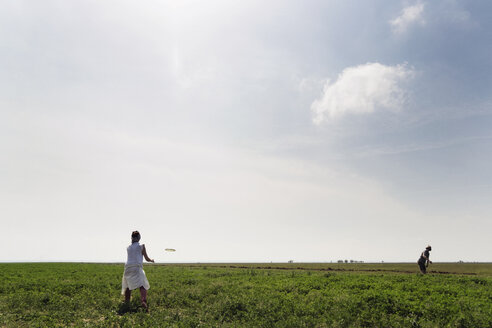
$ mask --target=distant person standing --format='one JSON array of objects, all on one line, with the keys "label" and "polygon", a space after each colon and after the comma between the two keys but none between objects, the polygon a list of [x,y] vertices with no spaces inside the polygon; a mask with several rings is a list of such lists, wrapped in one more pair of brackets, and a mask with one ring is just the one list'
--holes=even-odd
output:
[{"label": "distant person standing", "polygon": [[418,263],[420,270],[422,274],[426,274],[426,269],[429,264],[433,262],[431,261],[430,260],[430,252],[432,249],[430,245],[426,247],[426,248],[421,254],[421,255],[417,263]]},{"label": "distant person standing", "polygon": [[154,260],[149,258],[146,251],[145,245],[139,243],[141,237],[139,231],[133,231],[131,237],[132,244],[127,247],[127,259],[122,280],[122,295],[125,295],[125,303],[129,304],[131,296],[131,291],[138,288],[140,289],[141,303],[142,307],[146,310],[148,309],[147,302],[147,291],[150,287],[149,283],[143,270],[143,257],[148,262],[154,262]]}]

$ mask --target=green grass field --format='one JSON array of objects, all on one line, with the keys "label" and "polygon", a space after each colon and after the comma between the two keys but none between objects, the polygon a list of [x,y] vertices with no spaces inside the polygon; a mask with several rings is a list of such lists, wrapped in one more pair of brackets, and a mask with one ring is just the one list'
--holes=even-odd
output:
[{"label": "green grass field", "polygon": [[138,307],[138,291],[134,293],[135,299],[129,311],[124,312],[120,293],[123,264],[41,263],[0,264],[0,327],[85,327],[132,327],[137,326],[160,327],[428,327],[492,327],[492,264],[434,264],[427,276],[417,274],[417,264],[278,264],[198,264],[146,265],[145,270],[151,286],[148,296],[150,312],[146,313]]}]

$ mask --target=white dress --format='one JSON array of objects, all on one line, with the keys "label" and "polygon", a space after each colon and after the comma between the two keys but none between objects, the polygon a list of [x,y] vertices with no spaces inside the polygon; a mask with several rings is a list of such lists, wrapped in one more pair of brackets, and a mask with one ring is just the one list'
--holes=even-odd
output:
[{"label": "white dress", "polygon": [[133,242],[130,246],[127,247],[127,259],[122,280],[122,294],[124,294],[126,289],[134,290],[143,286],[147,291],[150,287],[150,286],[143,269],[143,255],[142,253],[143,245],[141,245],[137,242]]}]

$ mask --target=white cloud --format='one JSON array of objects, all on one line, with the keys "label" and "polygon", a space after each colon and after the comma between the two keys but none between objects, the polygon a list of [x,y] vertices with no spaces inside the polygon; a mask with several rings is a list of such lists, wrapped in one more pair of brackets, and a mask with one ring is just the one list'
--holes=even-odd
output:
[{"label": "white cloud", "polygon": [[392,27],[392,29],[395,34],[400,34],[405,33],[412,24],[421,24],[421,25],[425,24],[425,20],[423,18],[424,4],[420,2],[414,5],[404,8],[399,16],[389,22]]},{"label": "white cloud", "polygon": [[328,118],[333,118],[352,113],[371,113],[380,108],[399,110],[404,103],[406,92],[400,85],[405,81],[413,77],[414,71],[405,64],[393,66],[388,66],[378,63],[366,63],[368,64],[345,68],[334,83],[326,82],[322,96],[310,105],[314,115],[313,122],[319,124]]}]

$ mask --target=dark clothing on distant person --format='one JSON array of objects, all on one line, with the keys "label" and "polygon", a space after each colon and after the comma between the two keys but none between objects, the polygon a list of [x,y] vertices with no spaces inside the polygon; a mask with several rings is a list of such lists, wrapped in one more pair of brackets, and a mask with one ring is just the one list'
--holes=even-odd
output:
[{"label": "dark clothing on distant person", "polygon": [[426,260],[429,259],[430,253],[428,252],[430,251],[426,249],[424,252],[423,251],[419,260],[419,262],[422,261],[425,263]]},{"label": "dark clothing on distant person", "polygon": [[417,263],[418,263],[420,269],[422,273],[426,273],[426,262],[429,258],[430,255],[429,250],[426,249],[421,255]]},{"label": "dark clothing on distant person", "polygon": [[426,260],[422,261],[419,259],[418,263],[420,270],[422,273],[426,273],[426,268],[425,261]]}]

